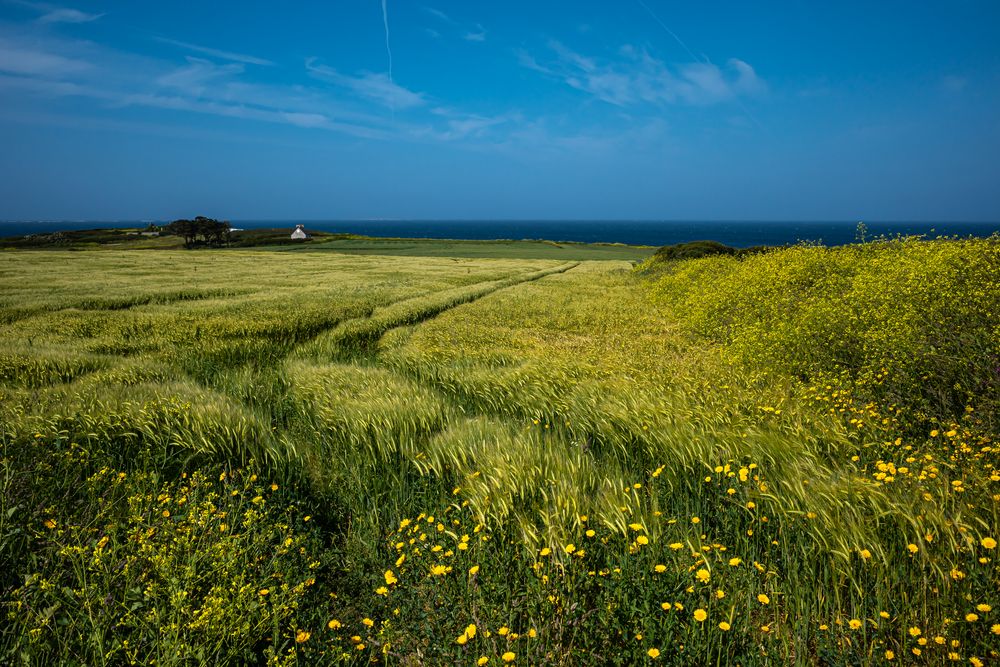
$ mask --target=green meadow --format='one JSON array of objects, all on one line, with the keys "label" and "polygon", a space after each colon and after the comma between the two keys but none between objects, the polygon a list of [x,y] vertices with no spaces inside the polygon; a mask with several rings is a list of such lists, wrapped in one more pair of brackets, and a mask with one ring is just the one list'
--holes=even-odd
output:
[{"label": "green meadow", "polygon": [[996,664],[1000,645],[1000,239],[993,239],[883,240],[835,248],[802,246],[699,258],[618,245],[333,238],[298,246],[182,251],[165,239],[136,241],[136,248],[4,250],[0,262],[0,664],[355,664],[444,665],[739,664],[743,665]]}]

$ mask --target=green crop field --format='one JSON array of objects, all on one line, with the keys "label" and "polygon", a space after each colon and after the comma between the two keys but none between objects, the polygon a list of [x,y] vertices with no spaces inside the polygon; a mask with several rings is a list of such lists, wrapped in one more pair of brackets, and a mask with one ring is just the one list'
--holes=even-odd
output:
[{"label": "green crop field", "polygon": [[622,246],[338,239],[298,247],[210,250],[9,250],[0,257],[0,664],[615,664],[740,665],[994,664],[1000,649],[1000,238],[976,240],[884,240],[838,248],[808,247],[680,259]]},{"label": "green crop field", "polygon": [[643,261],[655,252],[655,248],[617,244],[591,244],[568,242],[521,240],[476,241],[423,239],[377,239],[351,238],[326,241],[321,240],[304,246],[287,246],[275,249],[295,252],[332,251],[345,254],[396,256],[542,259],[566,261],[596,260]]}]

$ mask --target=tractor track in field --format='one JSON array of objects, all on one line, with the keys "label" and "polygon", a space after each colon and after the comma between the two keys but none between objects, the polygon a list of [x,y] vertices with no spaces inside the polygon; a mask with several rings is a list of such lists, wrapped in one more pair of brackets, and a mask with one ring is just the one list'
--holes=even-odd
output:
[{"label": "tractor track in field", "polygon": [[[382,337],[392,329],[419,324],[456,307],[473,302],[506,289],[570,271],[581,264],[575,261],[546,269],[495,281],[486,281],[397,302],[377,310],[372,317],[347,320],[330,331],[331,339],[327,345],[317,344],[316,340],[300,345],[286,357],[286,362],[297,358],[320,365],[333,364],[346,364],[383,369],[401,378],[405,378],[424,386],[462,414],[495,417],[490,411],[473,408],[444,388],[403,368],[388,364],[379,359],[377,346]],[[421,437],[429,439],[451,428],[454,424],[446,423]],[[286,398],[295,392],[290,388]]]},{"label": "tractor track in field", "polygon": [[292,352],[289,357],[298,355],[315,357],[318,361],[340,361],[372,357],[379,341],[386,333],[396,328],[418,324],[458,306],[473,302],[504,289],[569,271],[579,266],[581,262],[569,262],[558,266],[497,280],[489,281],[443,290],[429,294],[399,301],[377,309],[367,317],[345,320]]},{"label": "tractor track in field", "polygon": [[[373,309],[369,314],[342,320],[322,329],[291,347],[285,355],[274,359],[274,366],[279,367],[294,359],[311,360],[319,364],[338,363],[356,363],[384,368],[402,376],[401,370],[381,363],[377,359],[377,346],[383,335],[395,328],[416,325],[458,306],[470,303],[505,289],[569,271],[581,265],[577,260],[552,267],[495,280],[489,280],[431,292],[395,301]],[[235,396],[210,382],[195,381],[209,391],[218,391],[251,410],[257,411],[262,407],[254,405],[244,397]],[[275,440],[281,440],[290,435],[283,418],[274,414],[267,416],[260,414],[272,423]],[[427,386],[447,402],[454,404],[454,398],[432,385]],[[292,390],[288,386],[279,400],[286,401],[291,398]],[[287,453],[295,457],[294,450]]]}]

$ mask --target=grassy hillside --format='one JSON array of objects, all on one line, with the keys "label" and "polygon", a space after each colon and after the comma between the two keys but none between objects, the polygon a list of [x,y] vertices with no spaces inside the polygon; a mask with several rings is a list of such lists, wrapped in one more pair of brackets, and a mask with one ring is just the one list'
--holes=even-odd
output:
[{"label": "grassy hillside", "polygon": [[0,637],[0,660],[101,663],[222,661],[263,663],[550,664],[637,663],[850,664],[995,660],[998,640],[996,539],[1000,539],[997,407],[1000,349],[1000,248],[995,240],[882,242],[834,249],[797,247],[760,254],[661,257],[634,270],[632,250],[542,246],[544,259],[498,259],[497,244],[471,243],[468,253],[494,251],[492,258],[410,257],[412,241],[364,241],[348,255],[336,240],[293,251],[13,253],[0,254],[0,561],[17,564],[0,574],[7,628]]}]

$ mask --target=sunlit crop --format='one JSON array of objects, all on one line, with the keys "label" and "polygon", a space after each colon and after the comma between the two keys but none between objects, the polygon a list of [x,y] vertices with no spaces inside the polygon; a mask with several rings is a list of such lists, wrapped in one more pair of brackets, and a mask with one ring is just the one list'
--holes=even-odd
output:
[{"label": "sunlit crop", "polygon": [[0,259],[0,543],[3,619],[0,656],[44,662],[189,662],[473,664],[719,663],[768,664],[989,663],[998,659],[1000,500],[1000,247],[996,239],[969,241],[909,239],[836,248],[798,247],[754,255],[652,263],[635,272],[627,262],[573,262],[255,253],[5,253]]}]

